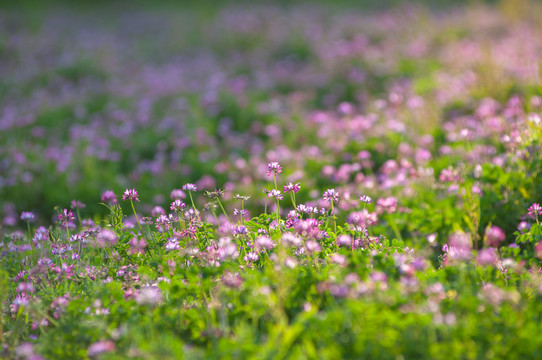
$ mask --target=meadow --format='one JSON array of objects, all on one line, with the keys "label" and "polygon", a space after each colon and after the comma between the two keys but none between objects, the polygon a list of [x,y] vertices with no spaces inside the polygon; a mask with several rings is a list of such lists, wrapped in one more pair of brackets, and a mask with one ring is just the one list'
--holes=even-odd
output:
[{"label": "meadow", "polygon": [[542,170],[542,24],[542,4],[526,0],[490,2],[410,3],[373,7],[350,3],[224,3],[219,6],[192,6],[165,2],[160,5],[107,3],[76,7],[59,2],[49,7],[0,6],[0,359],[538,359],[542,357]]}]

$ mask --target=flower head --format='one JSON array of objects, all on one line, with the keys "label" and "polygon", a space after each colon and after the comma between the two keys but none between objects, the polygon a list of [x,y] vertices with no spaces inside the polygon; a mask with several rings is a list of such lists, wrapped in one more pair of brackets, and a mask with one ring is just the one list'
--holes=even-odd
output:
[{"label": "flower head", "polygon": [[117,196],[114,192],[110,190],[106,190],[106,191],[102,193],[101,197],[101,201],[104,203],[110,203],[108,204],[113,205],[117,204]]},{"label": "flower head", "polygon": [[58,220],[64,225],[65,225],[69,222],[71,222],[76,219],[75,218],[74,215],[71,210],[65,209],[58,215]]},{"label": "flower head", "polygon": [[489,246],[496,247],[497,247],[501,244],[500,243],[504,241],[506,237],[504,232],[500,227],[496,226],[492,226],[487,228],[485,233],[487,241]]},{"label": "flower head", "polygon": [[285,194],[286,193],[292,192],[296,193],[300,191],[300,183],[298,183],[294,184],[290,182],[291,183],[286,184],[283,189]]},{"label": "flower head", "polygon": [[282,168],[278,162],[271,162],[267,164],[268,171],[267,169],[267,176],[271,176],[271,174],[279,174],[282,172]]},{"label": "flower head", "polygon": [[250,196],[243,196],[239,194],[236,194],[232,197],[237,200],[242,200],[246,201],[246,200],[250,199]]},{"label": "flower head", "polygon": [[86,205],[80,201],[78,200],[72,200],[71,203],[71,208],[74,209],[81,209],[86,207]]},{"label": "flower head", "polygon": [[170,206],[170,210],[175,211],[182,211],[186,206],[187,205],[180,200],[181,199],[177,199],[173,201]]},{"label": "flower head", "polygon": [[182,190],[187,191],[198,191],[197,186],[195,184],[191,183],[186,183],[188,184],[183,185]]},{"label": "flower head", "polygon": [[372,198],[367,195],[364,195],[359,198],[360,201],[366,204],[371,204],[373,200],[372,199]]},{"label": "flower head", "polygon": [[273,189],[269,191],[268,196],[269,197],[273,197],[279,200],[282,200],[283,198],[283,196],[280,190],[274,189]]},{"label": "flower head", "polygon": [[27,222],[34,222],[35,220],[35,215],[31,212],[23,211],[21,214],[20,219]]},{"label": "flower head", "polygon": [[126,189],[124,193],[123,192],[122,200],[127,201],[125,200],[135,201],[139,201],[138,194],[136,190],[134,189]]},{"label": "flower head", "polygon": [[175,189],[171,191],[170,198],[173,200],[179,199],[183,199],[187,197],[186,196],[185,192],[179,189]]},{"label": "flower head", "polygon": [[532,218],[536,218],[540,215],[542,215],[542,207],[537,203],[533,203],[528,209],[528,216]]},{"label": "flower head", "polygon": [[339,197],[339,193],[334,189],[328,189],[324,192],[323,197],[323,199],[327,201],[334,202],[338,202]]}]

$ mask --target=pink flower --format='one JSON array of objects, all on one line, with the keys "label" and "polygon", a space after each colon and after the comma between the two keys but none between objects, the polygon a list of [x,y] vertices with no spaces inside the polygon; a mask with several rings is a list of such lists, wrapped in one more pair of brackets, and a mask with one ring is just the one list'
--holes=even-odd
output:
[{"label": "pink flower", "polygon": [[496,226],[492,226],[488,228],[487,227],[485,234],[487,241],[488,245],[492,247],[497,247],[501,244],[500,243],[504,241],[506,236],[505,235],[504,231],[500,228]]},{"label": "pink flower", "polygon": [[271,176],[271,174],[279,174],[282,172],[282,168],[278,162],[271,162],[267,164],[268,171],[266,172],[267,176]]},{"label": "pink flower", "polygon": [[123,192],[122,200],[126,201],[127,200],[134,201],[138,202],[139,200],[137,191],[134,189],[126,189],[124,193]]}]

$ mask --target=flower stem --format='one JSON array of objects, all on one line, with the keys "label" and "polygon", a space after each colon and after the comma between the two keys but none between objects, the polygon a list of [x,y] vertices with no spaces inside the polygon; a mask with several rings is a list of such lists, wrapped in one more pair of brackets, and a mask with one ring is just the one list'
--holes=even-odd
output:
[{"label": "flower stem", "polygon": [[216,199],[224,214],[229,223],[231,223],[231,222],[221,202],[219,198],[217,197]]},{"label": "flower stem", "polygon": [[139,229],[141,233],[142,235],[143,233],[142,228],[138,217],[136,212],[135,207],[133,203],[133,200],[130,200],[131,206],[137,221]]}]

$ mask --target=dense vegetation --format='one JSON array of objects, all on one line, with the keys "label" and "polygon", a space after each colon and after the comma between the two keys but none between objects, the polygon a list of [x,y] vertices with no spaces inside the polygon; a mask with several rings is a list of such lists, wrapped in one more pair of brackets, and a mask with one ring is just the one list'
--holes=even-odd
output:
[{"label": "dense vegetation", "polygon": [[121,9],[118,5],[78,8],[60,6],[37,12],[7,6],[0,11],[0,306],[0,358],[35,359],[119,358],[414,359],[541,358],[542,326],[542,166],[541,7],[533,1],[501,1],[494,5],[478,3],[437,9],[411,5],[370,11],[345,4],[333,7],[320,3],[287,6],[225,4],[213,10],[175,5]]}]

